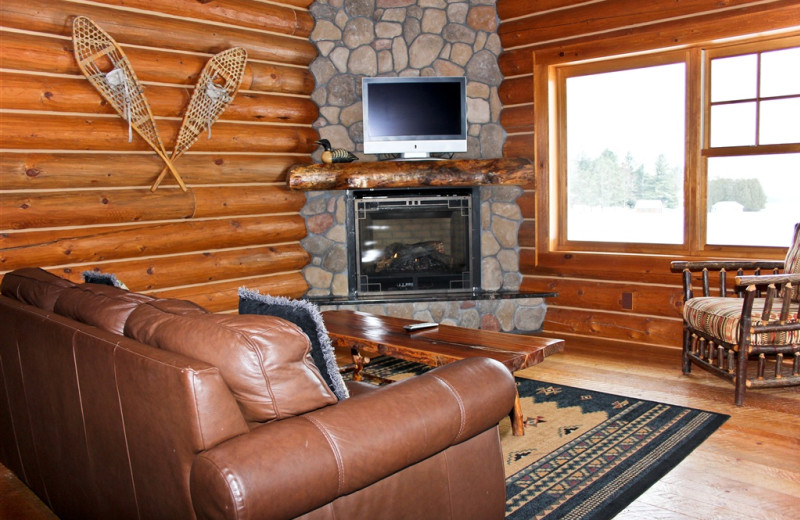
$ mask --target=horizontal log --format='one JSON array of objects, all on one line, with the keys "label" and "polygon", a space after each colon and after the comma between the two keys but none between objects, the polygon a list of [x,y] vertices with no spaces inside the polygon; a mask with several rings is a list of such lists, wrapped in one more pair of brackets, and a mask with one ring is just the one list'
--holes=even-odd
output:
[{"label": "horizontal log", "polygon": [[547,43],[530,49],[536,51],[537,64],[555,64],[587,59],[600,58],[623,53],[630,53],[668,47],[697,44],[711,40],[739,35],[754,34],[796,26],[796,20],[800,19],[800,5],[794,0],[781,0],[699,16],[689,19],[672,20],[652,25],[626,29],[595,36],[586,36],[557,44]]},{"label": "horizontal log", "polygon": [[518,243],[520,247],[535,247],[535,233],[536,233],[534,220],[524,220],[520,226],[518,234]]},{"label": "horizontal log", "polygon": [[316,0],[276,0],[275,4],[276,3],[284,4],[302,8],[309,8],[310,6]]},{"label": "horizontal log", "polygon": [[723,3],[713,0],[697,0],[690,2],[675,2],[671,0],[659,0],[644,2],[637,0],[616,0],[612,9],[603,2],[582,3],[565,9],[559,9],[542,12],[538,6],[536,16],[522,18],[504,23],[497,29],[505,46],[510,47],[569,39],[589,34],[597,36],[616,30],[657,24],[664,20],[681,20],[681,23],[692,26],[692,18],[702,15],[717,17],[724,17],[733,10],[763,3],[752,0],[727,0]]},{"label": "horizontal log", "polygon": [[193,193],[170,189],[148,194],[146,188],[136,190],[97,190],[82,192],[67,191],[22,193],[0,193],[0,211],[3,215],[3,228],[13,230],[65,226],[78,226],[112,223],[134,222],[144,220],[188,219],[192,217],[195,209]]},{"label": "horizontal log", "polygon": [[299,298],[303,296],[309,287],[300,272],[282,274],[215,283],[179,288],[150,291],[146,293],[156,297],[185,299],[193,302],[213,312],[235,312],[238,308],[238,289],[243,286],[262,293],[293,298]]},{"label": "horizontal log", "polygon": [[536,268],[536,250],[532,247],[522,247],[521,245],[519,254],[520,256],[519,263],[520,269],[520,273],[524,275],[534,273]]},{"label": "horizontal log", "polygon": [[224,186],[211,188],[199,188],[193,189],[196,202],[195,218],[203,218],[236,215],[287,213],[298,213],[305,203],[305,195],[282,187],[272,186],[263,187],[259,186],[231,187]]},{"label": "horizontal log", "polygon": [[[135,133],[131,142],[127,141],[128,131],[127,122],[120,117],[100,115],[85,117],[68,115],[5,113],[0,120],[0,133],[3,137],[3,146],[7,149],[27,150],[32,149],[76,150],[99,151],[103,150],[124,151],[151,151],[150,146]],[[201,136],[192,147],[191,151],[255,153],[259,152],[282,153],[312,153],[317,147],[318,132],[310,127],[236,123],[221,121],[213,124],[211,140]],[[167,152],[174,146],[181,121],[158,119],[156,125]]]},{"label": "horizontal log", "polygon": [[119,10],[102,6],[75,2],[68,0],[57,2],[49,0],[4,0],[0,7],[4,26],[31,31],[72,37],[72,21],[77,14],[90,18],[120,44],[138,45],[213,54],[232,47],[243,47],[247,49],[249,59],[271,61],[307,66],[317,55],[316,48],[306,39],[258,32],[254,31],[153,15],[140,12],[126,11],[122,17]]},{"label": "horizontal log", "polygon": [[412,161],[391,161],[335,164],[329,165],[322,164],[300,165],[289,169],[289,185],[292,189],[302,190],[356,189],[425,186],[467,186],[509,184],[516,185],[528,182],[533,178],[533,168],[530,161],[515,159],[480,159],[476,160]]},{"label": "horizontal log", "polygon": [[203,20],[207,22],[216,22],[243,27],[304,37],[308,37],[314,26],[314,20],[308,11],[295,9],[291,7],[248,0],[215,0],[211,2],[191,0],[94,0],[100,3],[138,9]]},{"label": "horizontal log", "polygon": [[[555,64],[584,59],[600,58],[620,54],[678,45],[687,45],[730,36],[734,34],[753,34],[792,26],[800,16],[800,7],[793,1],[776,1],[771,2],[749,2],[749,6],[728,8],[726,3],[719,12],[703,12],[699,9],[695,17],[674,19],[635,27],[617,27],[611,32],[595,34],[585,28],[585,20],[567,20],[571,25],[580,29],[570,41],[563,40],[564,32],[559,28],[559,41],[546,40],[542,33],[530,32],[527,44],[521,44],[516,34],[515,24],[533,24],[537,16],[502,24],[499,29],[503,48],[522,46],[503,53],[498,60],[500,70],[506,77],[533,73],[532,53],[536,50],[536,59],[541,63]],[[674,6],[682,6],[686,3],[670,2],[660,7],[653,7],[652,3],[633,2],[656,14]],[[715,9],[720,4],[710,1],[703,1],[707,8]],[[539,13],[538,2],[529,6],[530,13]],[[607,9],[604,2],[594,3],[597,9]],[[533,31],[530,26],[523,30]],[[601,14],[600,19],[607,18]]]},{"label": "horizontal log", "polygon": [[246,247],[298,241],[307,235],[304,219],[298,215],[282,215],[278,216],[249,216],[228,219],[194,220],[150,224],[144,223],[111,226],[58,229],[38,231],[34,230],[0,233],[0,270],[11,270],[27,266],[53,266],[69,264],[91,264],[144,256],[154,256],[176,254],[202,250]]},{"label": "horizontal log", "polygon": [[624,312],[680,319],[683,300],[681,285],[650,284],[638,282],[617,282],[576,278],[536,276],[525,276],[525,284],[527,289],[544,292],[557,292],[559,296],[547,300],[549,305],[616,312]]},{"label": "horizontal log", "polygon": [[588,337],[599,337],[648,344],[674,347],[681,344],[683,328],[681,320],[629,314],[612,313],[595,310],[573,309],[548,305],[543,327],[545,334],[551,334],[556,336],[560,333],[566,333]]},{"label": "horizontal log", "polygon": [[248,186],[244,188],[236,187],[198,187],[186,192],[176,189],[159,189],[155,193],[145,188],[125,190],[97,190],[20,193],[0,193],[0,212],[3,216],[3,225],[6,230],[67,226],[81,226],[162,220],[246,215],[257,213],[273,213],[298,212],[306,200],[301,193],[293,192],[282,187],[264,186]]},{"label": "horizontal log", "polygon": [[522,195],[518,198],[517,203],[521,210],[522,215],[524,219],[532,219],[536,218],[536,192],[532,189],[526,189]]},{"label": "horizontal log", "polygon": [[[0,60],[5,68],[23,71],[32,71],[55,74],[70,74],[83,77],[74,57],[72,40],[61,37],[20,33],[0,30],[3,44],[0,48]],[[140,81],[194,86],[201,71],[210,56],[182,53],[168,50],[131,47],[122,45]],[[242,90],[299,94],[310,94],[315,88],[313,76],[307,68],[302,68],[257,62],[249,60],[241,84]]]},{"label": "horizontal log", "polygon": [[[45,189],[150,186],[164,162],[153,153],[112,154],[108,153],[16,153],[10,152],[0,155],[0,184],[6,190],[16,190]],[[302,161],[310,162],[310,157],[294,156],[235,155],[194,153],[190,152],[180,157],[175,163],[184,181],[191,185],[252,183],[286,183],[286,169]],[[161,186],[177,185],[171,175],[167,177]]]},{"label": "horizontal log", "polygon": [[288,245],[264,246],[242,249],[197,252],[182,255],[129,260],[120,262],[97,264],[73,265],[67,268],[51,269],[57,275],[81,282],[83,271],[112,273],[131,290],[136,292],[223,281],[231,279],[300,270],[309,262],[309,255],[298,243]]},{"label": "horizontal log", "polygon": [[533,104],[533,85],[532,76],[526,75],[504,80],[498,90],[499,97],[504,105]]},{"label": "horizontal log", "polygon": [[[496,5],[498,16],[503,20],[532,14],[536,14],[553,9],[559,9],[576,4],[575,0],[538,0],[534,3],[527,0],[497,0]],[[604,7],[608,10],[608,5]]]},{"label": "horizontal log", "polygon": [[0,58],[3,68],[48,73],[81,75],[80,70],[74,57],[72,41],[62,37],[21,33],[10,31],[0,28],[0,37],[2,41],[0,48]]},{"label": "horizontal log", "polygon": [[521,132],[530,133],[534,132],[534,109],[533,104],[526,104],[508,108],[504,108],[501,112],[500,119],[501,124],[507,133],[519,133]]},{"label": "horizontal log", "polygon": [[533,53],[529,47],[514,49],[509,51],[505,51],[498,57],[498,66],[505,77],[508,77],[527,74],[531,74],[533,70]]},{"label": "horizontal log", "polygon": [[670,268],[670,261],[677,258],[666,255],[645,255],[620,253],[612,254],[601,252],[566,252],[540,252],[539,261],[534,274],[553,276],[571,276],[601,280],[629,282],[642,282],[660,284],[677,285],[681,283],[681,273],[671,273]]},{"label": "horizontal log", "polygon": [[506,157],[522,157],[533,161],[534,155],[534,136],[531,132],[530,134],[519,134],[508,136],[503,148],[503,155]]},{"label": "horizontal log", "polygon": [[[0,73],[0,95],[5,109],[101,114],[117,114],[112,107],[84,77],[69,78],[10,73]],[[318,116],[318,106],[308,98],[249,92],[239,92],[232,103],[228,105],[219,118],[223,121],[274,122],[296,124],[311,124]],[[183,117],[194,89],[185,87],[172,87],[160,85],[146,85],[143,89],[155,117]]]}]

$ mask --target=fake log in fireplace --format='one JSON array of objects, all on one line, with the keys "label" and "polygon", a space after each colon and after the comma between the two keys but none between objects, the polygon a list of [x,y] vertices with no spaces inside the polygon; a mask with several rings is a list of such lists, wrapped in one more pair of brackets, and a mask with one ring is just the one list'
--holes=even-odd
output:
[{"label": "fake log in fireplace", "polygon": [[352,190],[347,193],[349,285],[350,296],[386,295],[405,293],[472,292],[480,288],[479,198],[477,188]]}]

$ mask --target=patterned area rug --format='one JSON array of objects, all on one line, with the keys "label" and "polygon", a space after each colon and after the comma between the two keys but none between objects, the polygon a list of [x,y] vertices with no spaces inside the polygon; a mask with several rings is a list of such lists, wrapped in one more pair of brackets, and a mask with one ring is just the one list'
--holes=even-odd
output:
[{"label": "patterned area rug", "polygon": [[[506,466],[507,518],[512,520],[533,519],[606,519],[614,516],[676,465],[727,420],[728,416],[681,407],[526,379],[516,378],[523,412],[527,420],[526,434],[520,438],[512,436],[508,418],[501,421],[500,430]],[[426,372],[428,367],[391,358],[377,358],[367,368],[366,372],[382,378],[398,380]]]}]

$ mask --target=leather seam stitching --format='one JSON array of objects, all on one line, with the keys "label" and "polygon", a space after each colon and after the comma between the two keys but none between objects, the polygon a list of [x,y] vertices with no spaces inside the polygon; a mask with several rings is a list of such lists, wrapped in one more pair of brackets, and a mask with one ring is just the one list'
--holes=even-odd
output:
[{"label": "leather seam stitching", "polygon": [[311,417],[303,417],[310,422],[322,433],[332,450],[338,469],[338,480],[337,495],[342,495],[344,484],[344,466],[341,454],[330,433],[324,425],[315,418]]},{"label": "leather seam stitching", "polygon": [[460,439],[464,431],[466,424],[466,413],[464,403],[460,395],[452,385],[447,381],[435,374],[432,375],[444,384],[451,392],[454,396],[458,404],[460,411],[460,423],[458,432],[455,439]]}]

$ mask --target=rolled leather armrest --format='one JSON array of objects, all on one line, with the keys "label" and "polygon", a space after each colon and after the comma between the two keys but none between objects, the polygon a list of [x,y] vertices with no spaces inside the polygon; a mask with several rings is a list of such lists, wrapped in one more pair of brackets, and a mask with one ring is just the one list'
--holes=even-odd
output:
[{"label": "rolled leather armrest", "polygon": [[487,358],[473,358],[446,365],[428,373],[369,392],[303,415],[267,424],[197,455],[191,473],[191,493],[198,518],[241,518],[264,519],[292,518],[317,508],[341,496],[356,491],[493,427],[512,409],[516,391],[514,379],[503,365]]}]

